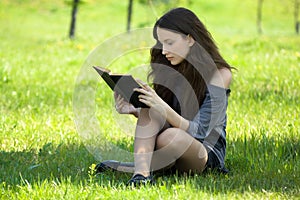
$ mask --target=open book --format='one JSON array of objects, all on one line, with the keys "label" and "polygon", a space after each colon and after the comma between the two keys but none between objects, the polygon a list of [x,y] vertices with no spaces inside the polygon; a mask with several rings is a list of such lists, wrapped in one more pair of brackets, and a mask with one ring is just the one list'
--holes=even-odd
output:
[{"label": "open book", "polygon": [[132,104],[135,108],[142,107],[144,108],[149,107],[143,103],[139,101],[138,95],[141,93],[132,90],[135,88],[137,88],[141,87],[131,75],[119,74],[112,74],[108,69],[96,66],[93,66],[93,67],[103,79],[111,89],[111,90],[115,91],[119,94],[128,102]]}]

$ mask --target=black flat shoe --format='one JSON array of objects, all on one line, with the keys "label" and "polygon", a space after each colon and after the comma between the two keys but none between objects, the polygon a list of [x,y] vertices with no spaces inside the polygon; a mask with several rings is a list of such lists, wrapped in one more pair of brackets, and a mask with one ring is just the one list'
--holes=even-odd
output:
[{"label": "black flat shoe", "polygon": [[135,186],[133,187],[144,185],[150,184],[153,185],[155,183],[153,177],[154,176],[150,176],[152,175],[146,177],[140,174],[138,174],[134,175],[127,183],[127,186]]},{"label": "black flat shoe", "polygon": [[132,173],[134,172],[134,163],[130,162],[122,162],[114,160],[106,160],[96,165],[95,169],[96,171],[96,173],[102,173],[108,171],[112,171],[114,172],[119,171],[123,172]]},{"label": "black flat shoe", "polygon": [[106,164],[106,162],[102,162],[98,164],[97,164],[95,168],[97,174],[98,173],[102,173],[108,171],[115,171],[117,170],[113,167]]}]

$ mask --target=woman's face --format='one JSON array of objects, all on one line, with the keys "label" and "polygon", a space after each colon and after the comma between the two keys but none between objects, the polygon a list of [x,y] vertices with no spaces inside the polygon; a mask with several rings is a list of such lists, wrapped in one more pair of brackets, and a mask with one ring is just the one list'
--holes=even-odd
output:
[{"label": "woman's face", "polygon": [[162,54],[166,56],[166,57],[172,65],[176,65],[179,64],[185,59],[189,52],[190,48],[194,43],[194,39],[190,36],[186,36],[163,28],[157,27],[157,32],[158,40],[162,45]]}]

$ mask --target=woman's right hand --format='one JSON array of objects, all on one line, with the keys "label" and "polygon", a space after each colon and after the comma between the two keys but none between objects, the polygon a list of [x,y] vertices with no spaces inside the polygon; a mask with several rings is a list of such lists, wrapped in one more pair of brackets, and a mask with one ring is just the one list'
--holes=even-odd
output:
[{"label": "woman's right hand", "polygon": [[137,117],[138,117],[140,109],[136,108],[131,104],[129,102],[125,101],[123,97],[121,97],[121,95],[116,92],[114,92],[115,108],[118,113],[123,114],[132,114]]}]

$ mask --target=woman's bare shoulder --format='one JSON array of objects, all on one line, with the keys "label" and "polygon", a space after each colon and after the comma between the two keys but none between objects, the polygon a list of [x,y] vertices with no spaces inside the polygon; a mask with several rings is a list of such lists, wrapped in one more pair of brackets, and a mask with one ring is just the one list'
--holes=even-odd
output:
[{"label": "woman's bare shoulder", "polygon": [[224,83],[225,88],[229,88],[232,78],[232,73],[230,69],[226,68],[223,68],[219,69],[219,71],[223,80],[223,85]]},{"label": "woman's bare shoulder", "polygon": [[231,70],[227,68],[221,68],[217,70],[213,76],[210,82],[211,82],[211,84],[224,88],[229,88],[231,82],[232,76]]}]

